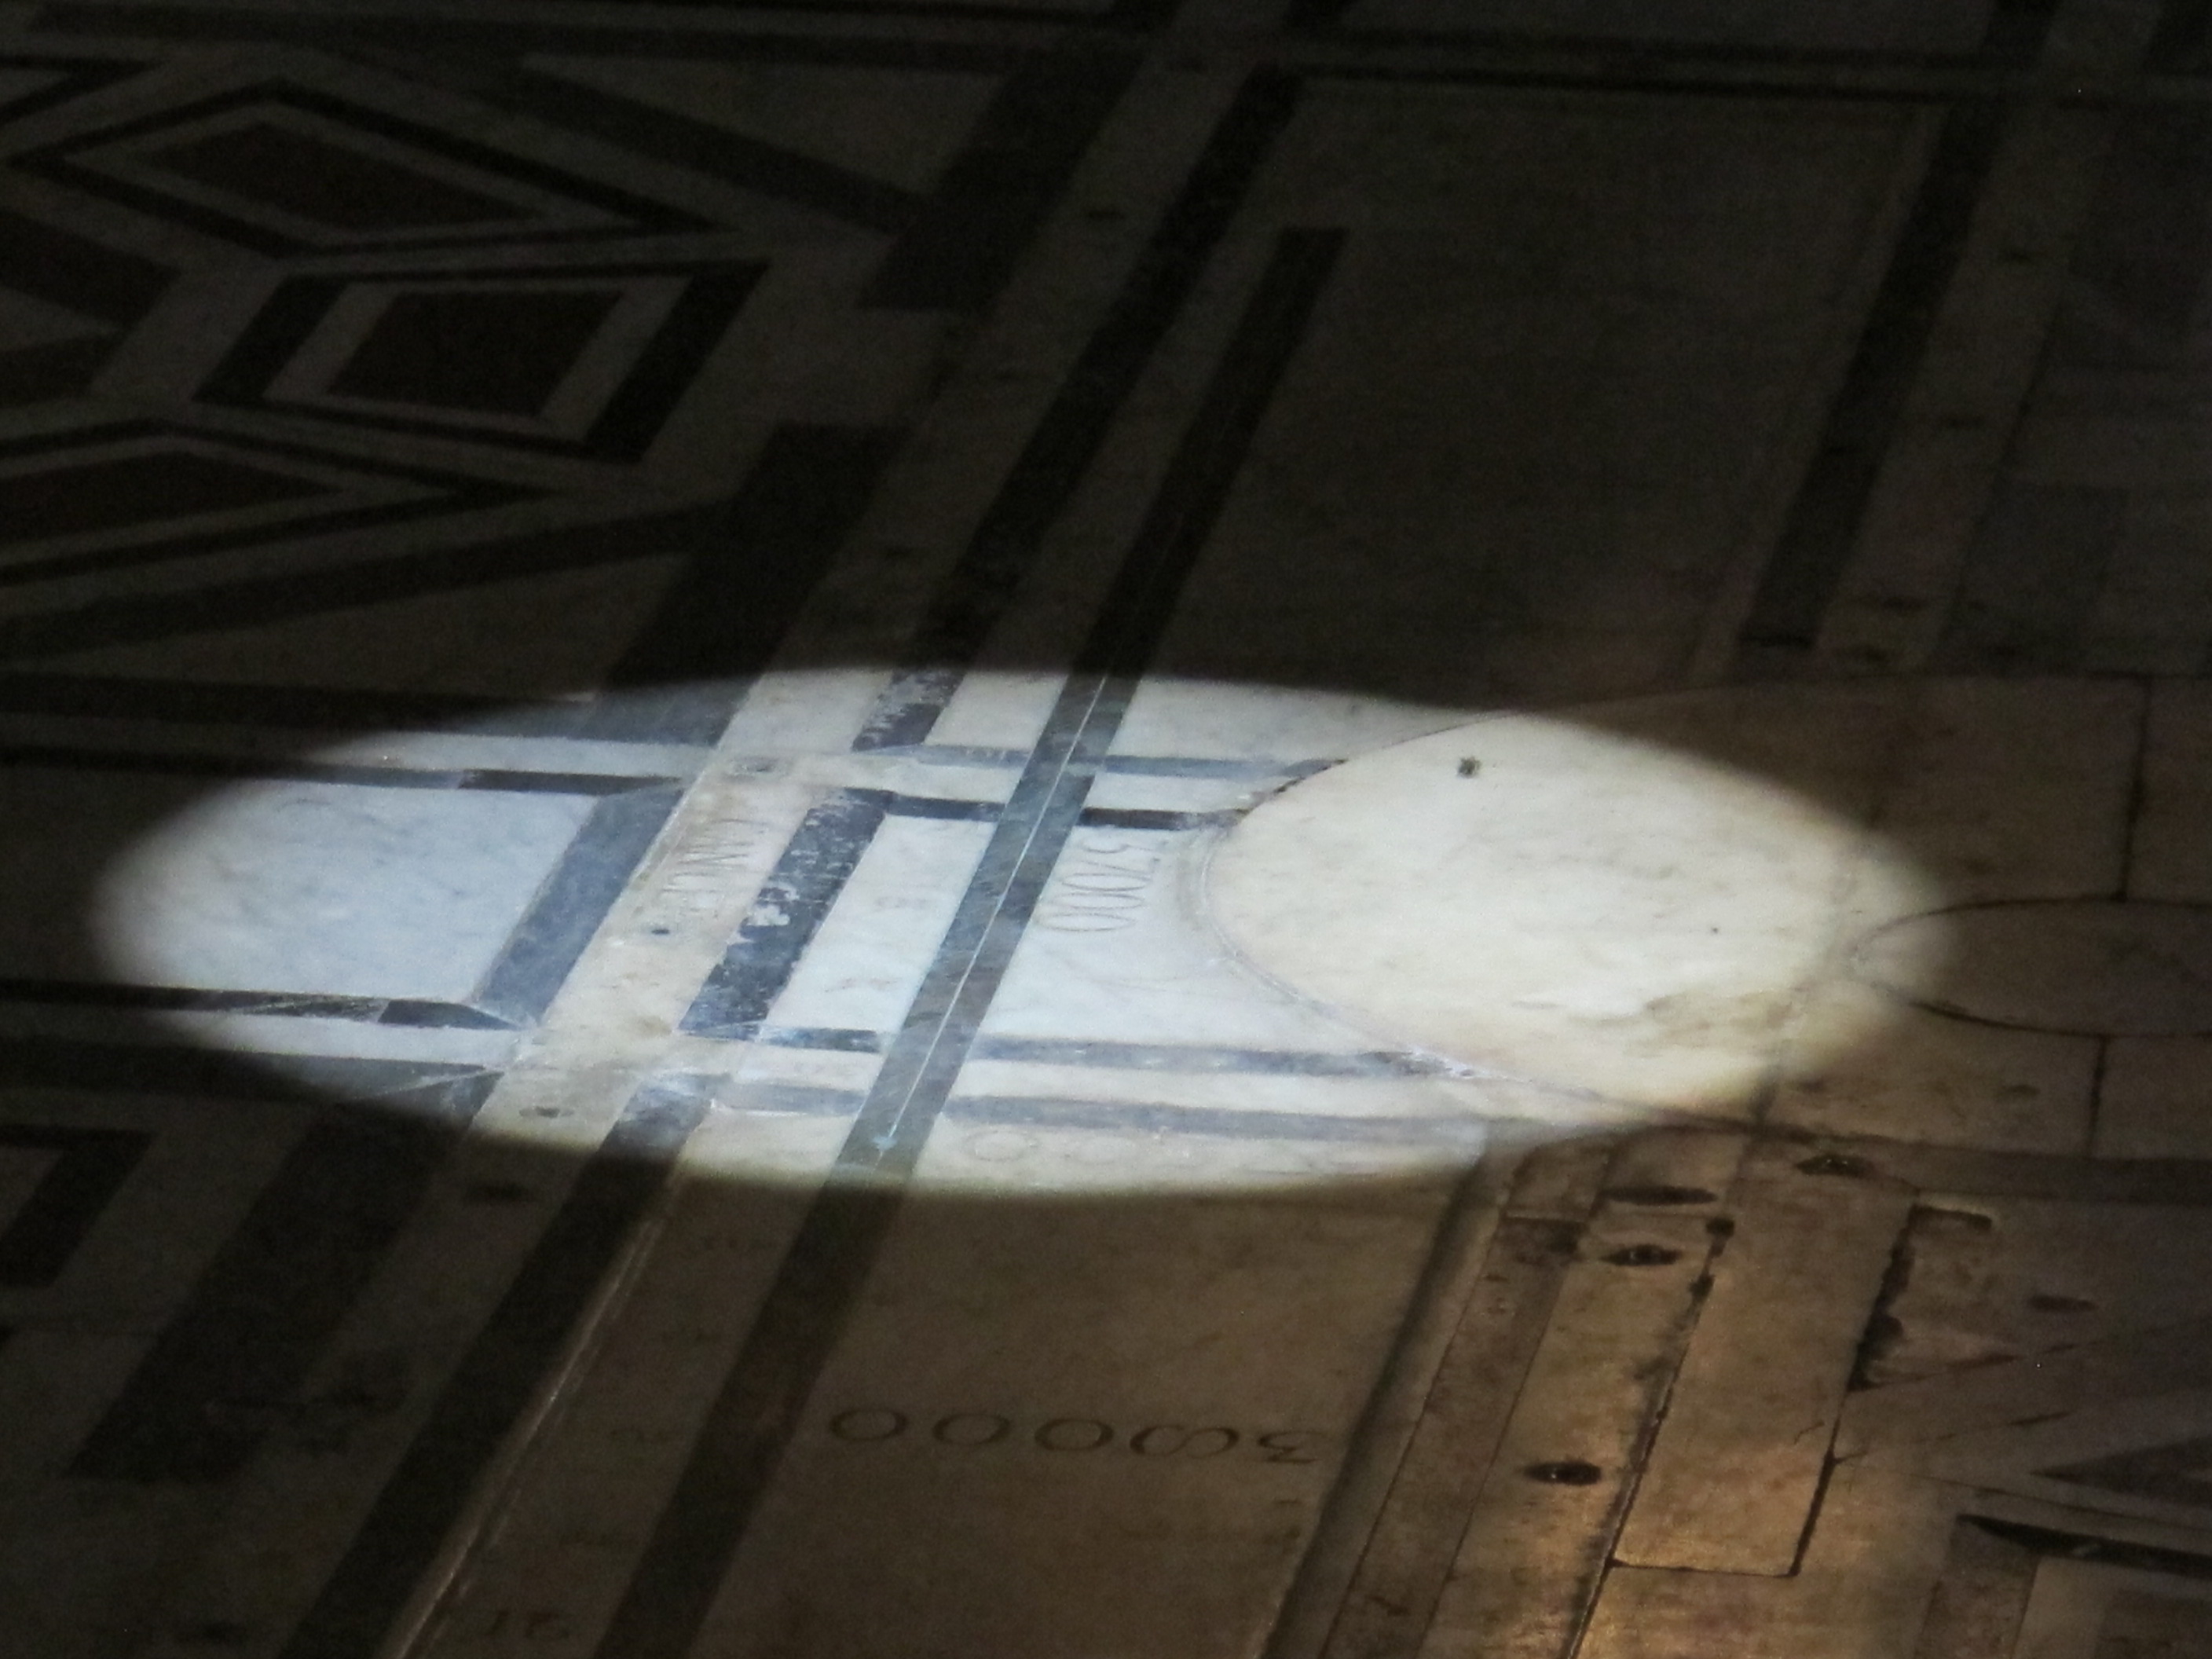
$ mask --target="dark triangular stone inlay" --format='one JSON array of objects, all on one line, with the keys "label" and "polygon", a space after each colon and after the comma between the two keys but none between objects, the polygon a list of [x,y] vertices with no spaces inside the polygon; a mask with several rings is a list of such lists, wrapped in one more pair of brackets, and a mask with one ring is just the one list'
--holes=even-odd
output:
[{"label": "dark triangular stone inlay", "polygon": [[706,228],[698,216],[568,168],[298,84],[277,82],[248,86],[72,137],[14,156],[15,167],[275,256],[368,239],[386,246]]},{"label": "dark triangular stone inlay", "polygon": [[2135,1449],[2037,1472],[2042,1477],[2130,1497],[2212,1510],[2212,1435]]}]

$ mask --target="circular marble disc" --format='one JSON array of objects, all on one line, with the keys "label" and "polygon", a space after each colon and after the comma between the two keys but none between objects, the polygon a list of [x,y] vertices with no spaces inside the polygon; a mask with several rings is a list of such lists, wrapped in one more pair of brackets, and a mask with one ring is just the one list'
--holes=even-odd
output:
[{"label": "circular marble disc", "polygon": [[[1808,1041],[1793,1018],[1815,981],[1844,969],[1845,947],[1875,928],[1942,903],[1934,884],[1868,828],[1905,703],[1895,685],[1736,689],[1663,697],[1560,716],[1500,715],[1363,755],[1293,787],[1254,810],[1224,843],[1207,872],[1215,923],[1251,964],[1367,1030],[1486,1071],[1647,1108],[1735,1113],[1758,1093],[1789,1043]],[[1885,978],[1909,987],[1936,975],[1942,934],[1900,936]],[[1856,1035],[1830,1022],[1812,1041],[1847,1047]]]}]

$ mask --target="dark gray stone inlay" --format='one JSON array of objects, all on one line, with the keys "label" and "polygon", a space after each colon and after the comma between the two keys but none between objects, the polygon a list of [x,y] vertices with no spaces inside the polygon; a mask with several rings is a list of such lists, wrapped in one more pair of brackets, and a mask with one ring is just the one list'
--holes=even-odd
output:
[{"label": "dark gray stone inlay", "polygon": [[179,450],[82,460],[0,479],[0,523],[9,526],[12,536],[29,539],[104,531],[256,507],[327,493],[324,484],[234,460]]},{"label": "dark gray stone inlay", "polygon": [[465,289],[401,294],[391,301],[329,388],[340,395],[480,412],[530,416],[538,414],[620,296],[618,290],[544,291]]},{"label": "dark gray stone inlay", "polygon": [[152,160],[165,172],[327,227],[364,233],[510,222],[527,216],[517,205],[471,191],[432,174],[265,120],[210,135],[160,151]]}]

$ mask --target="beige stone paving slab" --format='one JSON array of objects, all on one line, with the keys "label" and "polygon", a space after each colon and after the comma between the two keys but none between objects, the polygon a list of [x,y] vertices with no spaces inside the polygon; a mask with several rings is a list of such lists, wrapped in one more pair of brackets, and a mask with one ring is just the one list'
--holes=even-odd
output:
[{"label": "beige stone paving slab", "polygon": [[[1540,1139],[1527,1151],[1507,1200],[1506,1212],[1513,1217],[1583,1223],[1589,1217],[1610,1173],[1632,1154],[1613,1138],[1575,1137],[1565,1139]],[[1675,1174],[1670,1164],[1660,1170],[1664,1177]]]},{"label": "beige stone paving slab", "polygon": [[2148,1650],[2172,1656],[2174,1659],[2204,1659],[2212,1655],[2212,1609],[2208,1609],[2203,1587],[2167,1575],[2149,1575],[2137,1587],[2121,1589],[2106,1605],[2099,1638],[2106,1651]]},{"label": "beige stone paving slab", "polygon": [[2212,1079],[2212,1037],[2179,1036],[2115,1039],[2106,1046],[2099,1091],[2094,1153],[2100,1158],[2212,1159],[2212,1102],[2208,1102],[2208,1079]]},{"label": "beige stone paving slab", "polygon": [[[1499,1231],[1462,1328],[1437,1375],[1436,1403],[1417,1430],[1356,1582],[1347,1586],[1343,1615],[1332,1634],[1332,1653],[1413,1653],[1424,1648],[1424,1638],[1486,1482],[1494,1472],[1501,1431],[1519,1403],[1535,1345],[1544,1339],[1583,1224],[1605,1193],[1628,1214],[1659,1211],[1711,1224],[1742,1155],[1741,1136],[1698,1128],[1534,1141],[1518,1159]],[[1513,1126],[1501,1126],[1499,1141],[1509,1145]]]},{"label": "beige stone paving slab", "polygon": [[1770,1146],[1753,1156],[1732,1197],[1734,1228],[1713,1268],[1712,1285],[1670,1395],[1666,1419],[1646,1459],[1615,1554],[1631,1565],[1781,1576],[1791,1571],[1826,1474],[1829,1449],[1856,1355],[1912,1197],[1904,1187],[1856,1173],[1825,1173],[1830,1162]]},{"label": "beige stone paving slab", "polygon": [[1633,1482],[1636,1463],[1695,1313],[1712,1239],[1705,1218],[1608,1204],[1599,1210],[1561,1286],[1554,1310],[1463,1536],[1420,1652],[1421,1659],[1562,1659],[1587,1617]]},{"label": "beige stone paving slab", "polygon": [[1995,483],[2013,425],[2029,390],[2069,267],[2072,246],[2109,144],[2112,118],[2101,111],[2043,110],[2014,116],[2002,137],[1965,252],[1943,302],[1921,373],[1866,509],[1856,550],[1838,586],[1820,632],[1818,649],[1844,661],[1908,671],[1924,663],[1938,641],[1977,521]]},{"label": "beige stone paving slab", "polygon": [[[878,1654],[1250,1652],[1263,1640],[1399,1328],[1450,1188],[1384,1183],[1322,1203],[1206,1196],[915,1199],[903,1209],[862,1304],[822,1376],[700,1640],[704,1652]],[[959,1153],[932,1145],[922,1178],[945,1191],[963,1182],[928,1166]]]},{"label": "beige stone paving slab", "polygon": [[1820,985],[1808,997],[1802,1018],[1808,1030],[1832,1023],[1871,1036],[1825,1062],[1800,1050],[1779,1079],[1767,1121],[1823,1134],[1862,1136],[2003,1152],[2080,1155],[2088,1148],[2101,1045],[2095,1037],[2014,1030],[1969,1022],[1905,1005],[1887,991],[1848,979]]},{"label": "beige stone paving slab", "polygon": [[[1499,1232],[1509,1226],[1504,1208],[1528,1161],[1525,1150],[1510,1147],[1490,1152],[1461,1180],[1443,1218],[1404,1321],[1268,1638],[1267,1659],[1328,1659],[1342,1609],[1369,1560],[1408,1474],[1425,1467],[1415,1446],[1438,1391],[1448,1387],[1454,1354],[1468,1318],[1482,1302],[1487,1269]],[[1417,1643],[1418,1626],[1406,1634]]]},{"label": "beige stone paving slab", "polygon": [[1932,1588],[1942,1570],[1954,1499],[1936,1485],[1886,1472],[1839,1467],[1827,1485],[1800,1571],[1789,1577],[1620,1566],[1611,1572],[1577,1659],[1711,1659],[1717,1653],[1777,1659],[1899,1659],[1911,1653]]},{"label": "beige stone paving slab", "polygon": [[1935,1588],[1914,1652],[1915,1659],[2012,1659],[2035,1577],[2038,1557],[2026,1547],[2003,1540],[1964,1518],[1953,1529],[1942,1578]]},{"label": "beige stone paving slab", "polygon": [[1920,700],[1908,758],[1884,800],[1881,824],[1926,866],[1952,903],[2100,895],[2117,890],[2124,863],[2142,692],[2132,684],[2051,678],[2027,680],[1952,679],[1927,682]]},{"label": "beige stone paving slab", "polygon": [[2212,1650],[2212,1585],[2163,1574],[2054,1559],[2039,1568],[2016,1649],[2018,1659],[2106,1659],[2106,1656],[2158,1655],[2162,1659],[2194,1659]]},{"label": "beige stone paving slab", "polygon": [[[957,1101],[945,1129],[949,1156],[930,1178],[1009,1197],[1038,1197],[1063,1193],[1148,1194],[1232,1190],[1278,1191],[1321,1208],[1341,1201],[1358,1203],[1364,1189],[1389,1180],[1449,1179],[1479,1154],[1478,1143],[1457,1135],[1448,1140],[1392,1135],[1353,1139],[1318,1128],[1310,1133],[1280,1121],[1245,1133],[1227,1127],[1182,1133],[1172,1127],[1099,1127],[1049,1131],[1037,1122],[964,1121],[996,1103],[988,1097]],[[1095,1109],[1104,1102],[1078,1100],[1066,1104]],[[1247,1085],[1245,1104],[1267,1097]],[[1036,1114],[1048,1124],[1048,1109]]]},{"label": "beige stone paving slab", "polygon": [[1577,1245],[1572,1223],[1512,1217],[1501,1223],[1491,1240],[1474,1292],[1466,1304],[1358,1569],[1324,1650],[1325,1659],[1394,1659],[1415,1653],[1444,1585],[1462,1528],[1491,1469],[1522,1379],[1553,1313],[1559,1285]]}]

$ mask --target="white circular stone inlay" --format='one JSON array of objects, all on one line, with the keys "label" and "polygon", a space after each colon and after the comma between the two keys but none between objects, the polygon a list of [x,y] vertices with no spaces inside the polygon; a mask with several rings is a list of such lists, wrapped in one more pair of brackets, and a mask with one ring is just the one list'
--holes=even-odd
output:
[{"label": "white circular stone inlay", "polygon": [[[1844,686],[1732,690],[1657,698],[1561,717],[1504,714],[1361,756],[1296,786],[1255,810],[1218,852],[1207,879],[1211,909],[1228,939],[1263,971],[1376,1032],[1490,1071],[1650,1108],[1733,1113],[1755,1097],[1790,1044],[1794,1065],[1863,1036],[1828,1020],[1809,1034],[1792,1018],[1816,980],[1845,970],[1846,947],[1870,930],[1942,903],[1934,884],[1868,827],[1905,708],[1899,687]],[[1894,979],[1906,987],[1930,983],[1943,950],[1941,928],[1898,934]]]}]

